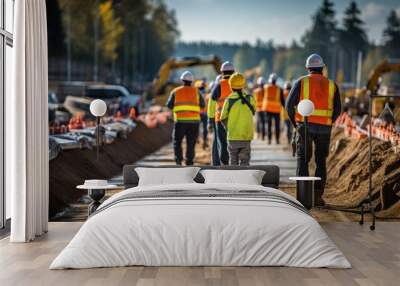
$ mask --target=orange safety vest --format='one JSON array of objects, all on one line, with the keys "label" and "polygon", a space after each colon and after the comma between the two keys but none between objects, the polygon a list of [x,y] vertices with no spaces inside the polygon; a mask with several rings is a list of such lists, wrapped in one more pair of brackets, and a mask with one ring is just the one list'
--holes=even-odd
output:
[{"label": "orange safety vest", "polygon": [[256,108],[257,112],[259,112],[263,111],[262,105],[263,106],[264,93],[264,89],[261,87],[259,87],[255,89],[254,88],[253,95],[256,101]]},{"label": "orange safety vest", "polygon": [[264,86],[264,96],[263,105],[262,109],[267,112],[276,113],[280,113],[281,111],[280,93],[281,91],[279,87],[276,85],[272,85],[268,84]]},{"label": "orange safety vest", "polygon": [[217,122],[221,121],[221,117],[223,106],[225,102],[226,98],[230,97],[229,96],[232,92],[232,90],[229,84],[229,79],[221,79],[220,82],[220,96],[217,101],[216,108],[215,117],[215,121]]},{"label": "orange safety vest", "polygon": [[199,95],[197,89],[193,87],[189,86],[182,86],[174,89],[175,95],[175,99],[173,111],[174,115],[174,120],[178,122],[193,121],[200,121],[200,108]]},{"label": "orange safety vest", "polygon": [[[284,120],[284,121],[289,119],[288,116],[287,112],[284,106],[282,106],[281,109],[281,119]],[[289,94],[290,90],[284,89],[283,91],[283,95],[285,100],[285,104],[287,99],[287,98]]]},{"label": "orange safety vest", "polygon": [[[301,79],[301,84],[300,101],[304,99],[308,99],[312,101],[314,105],[314,111],[308,118],[308,122],[313,123],[324,125],[332,125],[333,108],[335,89],[335,85],[333,81],[328,79],[322,75],[318,74],[311,74]],[[303,118],[297,111],[296,116],[296,122],[303,122]]]}]

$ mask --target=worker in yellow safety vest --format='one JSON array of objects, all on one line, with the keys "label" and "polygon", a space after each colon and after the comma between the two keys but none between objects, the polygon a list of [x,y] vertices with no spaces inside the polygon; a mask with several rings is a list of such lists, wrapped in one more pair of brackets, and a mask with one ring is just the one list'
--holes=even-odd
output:
[{"label": "worker in yellow safety vest", "polygon": [[[339,89],[332,79],[331,81],[323,75],[324,61],[318,54],[312,54],[307,59],[305,67],[308,71],[308,75],[302,77],[296,81],[288,96],[285,107],[287,111],[290,120],[297,130],[296,134],[297,156],[297,176],[309,176],[308,163],[310,161],[312,152],[312,142],[315,146],[314,155],[316,167],[315,176],[322,179],[319,181],[315,181],[314,187],[315,193],[315,205],[325,205],[322,196],[324,191],[327,173],[326,172],[326,159],[329,153],[329,149],[331,133],[332,123],[337,119],[341,112],[341,105]],[[305,147],[304,118],[296,111],[296,107],[302,99],[307,99],[312,101],[314,105],[314,111],[308,118],[307,131],[308,137],[306,142],[310,142],[307,147],[307,152],[305,152]],[[304,158],[306,153],[308,158]]]},{"label": "worker in yellow safety vest", "polygon": [[231,88],[229,84],[229,80],[230,76],[234,73],[234,66],[228,61],[223,63],[220,70],[221,72],[222,78],[214,84],[213,89],[211,93],[211,98],[215,103],[215,126],[218,148],[218,157],[220,164],[225,165],[229,165],[229,156],[227,148],[227,134],[224,126],[221,121],[221,115],[223,106],[225,101],[232,92]]},{"label": "worker in yellow safety vest", "polygon": [[[282,106],[281,111],[281,119],[284,123],[284,124],[286,131],[287,142],[289,145],[292,141],[292,125],[290,121],[287,113],[284,106]],[[286,81],[284,85],[283,92],[283,96],[286,103],[286,101],[292,87],[292,85],[290,81]]]},{"label": "worker in yellow safety vest", "polygon": [[186,136],[186,165],[193,165],[195,154],[195,146],[199,131],[200,115],[200,109],[205,107],[204,100],[196,88],[192,86],[193,81],[194,79],[192,73],[185,71],[181,76],[182,86],[175,88],[171,93],[167,101],[167,107],[173,111],[175,124],[174,123],[173,139],[176,165],[182,165],[183,158],[182,151],[182,141]]},{"label": "worker in yellow safety vest", "polygon": [[251,144],[254,134],[254,126],[253,117],[256,111],[256,105],[255,98],[251,95],[246,94],[244,90],[247,84],[244,76],[239,73],[234,73],[229,80],[230,85],[233,91],[226,100],[223,107],[221,118],[222,122],[226,128],[227,132],[228,146],[230,165],[236,165],[247,166],[250,164],[251,152]]},{"label": "worker in yellow safety vest", "polygon": [[255,89],[253,91],[253,96],[256,102],[256,131],[259,139],[265,140],[265,112],[263,111],[264,91],[265,80],[264,77],[259,77],[257,80],[257,85]]},{"label": "worker in yellow safety vest", "polygon": [[274,121],[274,127],[276,142],[278,145],[280,141],[280,120],[281,106],[284,106],[284,102],[283,93],[282,89],[278,86],[276,82],[278,78],[276,74],[274,73],[269,76],[269,82],[264,87],[264,97],[263,104],[262,108],[265,113],[265,116],[267,124],[267,128],[268,144],[271,144],[272,138],[272,121]]}]

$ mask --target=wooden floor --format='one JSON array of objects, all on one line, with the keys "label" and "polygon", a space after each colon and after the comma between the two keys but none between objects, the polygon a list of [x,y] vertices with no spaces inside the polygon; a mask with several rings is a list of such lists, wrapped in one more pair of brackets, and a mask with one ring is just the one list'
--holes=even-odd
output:
[{"label": "wooden floor", "polygon": [[376,231],[372,232],[368,229],[368,225],[360,226],[356,223],[322,223],[322,225],[332,239],[344,253],[352,264],[353,268],[348,270],[332,269],[311,269],[280,267],[135,267],[77,270],[48,270],[49,264],[74,235],[82,224],[78,222],[55,222],[50,224],[49,233],[31,243],[25,244],[10,244],[7,238],[0,241],[0,286],[35,285],[69,286],[80,285],[166,285],[170,286],[187,285],[225,285],[229,286],[238,285],[288,285],[292,286],[299,285],[380,285],[385,286],[400,285],[400,222],[378,222]]}]

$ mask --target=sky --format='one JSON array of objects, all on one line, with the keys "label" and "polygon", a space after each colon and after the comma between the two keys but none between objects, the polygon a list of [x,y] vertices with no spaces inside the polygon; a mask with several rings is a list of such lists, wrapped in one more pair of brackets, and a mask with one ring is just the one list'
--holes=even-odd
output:
[{"label": "sky", "polygon": [[[259,38],[265,41],[272,39],[276,44],[290,44],[294,39],[299,40],[304,33],[311,25],[311,16],[321,4],[322,0],[213,0],[165,0],[168,7],[175,10],[182,41],[201,41],[231,42],[236,43],[246,41],[253,43]],[[400,0],[357,0],[362,13],[362,18],[366,24],[367,34],[370,40],[379,43],[382,39],[382,32],[385,26],[386,19],[390,11],[394,9],[400,16]],[[336,19],[340,25],[344,10],[352,0],[334,0],[336,13]]]}]

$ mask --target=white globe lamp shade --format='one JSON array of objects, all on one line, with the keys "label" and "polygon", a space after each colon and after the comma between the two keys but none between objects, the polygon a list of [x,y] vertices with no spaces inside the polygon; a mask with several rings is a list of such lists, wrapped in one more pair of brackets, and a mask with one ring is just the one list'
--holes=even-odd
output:
[{"label": "white globe lamp shade", "polygon": [[95,99],[97,100],[93,100],[90,105],[90,110],[91,114],[95,116],[96,117],[103,117],[107,110],[107,106],[105,102],[104,101],[100,99]]},{"label": "white globe lamp shade", "polygon": [[303,116],[309,116],[313,113],[314,109],[314,105],[312,101],[307,99],[303,99],[305,100],[301,100],[297,108],[298,108],[298,112]]}]

